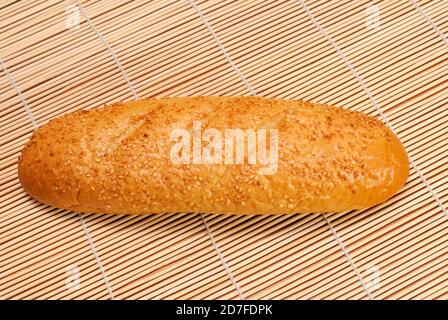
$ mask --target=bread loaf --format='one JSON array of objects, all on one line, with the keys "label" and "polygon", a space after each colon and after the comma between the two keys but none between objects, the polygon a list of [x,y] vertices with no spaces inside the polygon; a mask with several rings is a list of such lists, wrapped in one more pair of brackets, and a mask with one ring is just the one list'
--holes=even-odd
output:
[{"label": "bread loaf", "polygon": [[19,178],[24,188],[31,196],[44,203],[60,208],[83,212],[140,214],[178,212],[246,214],[267,214],[329,212],[366,208],[386,201],[404,185],[408,176],[408,158],[402,145],[395,135],[379,121],[361,113],[311,102],[269,99],[258,97],[193,97],[181,98],[148,99],[119,103],[87,111],[74,112],[53,120],[37,129],[22,151],[18,166]]}]

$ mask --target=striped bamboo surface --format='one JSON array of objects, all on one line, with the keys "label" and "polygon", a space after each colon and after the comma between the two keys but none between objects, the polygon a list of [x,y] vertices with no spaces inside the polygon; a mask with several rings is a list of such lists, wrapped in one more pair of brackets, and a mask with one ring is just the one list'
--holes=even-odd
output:
[{"label": "striped bamboo surface", "polygon": [[[0,299],[386,299],[448,299],[448,217],[446,206],[448,195],[448,5],[447,1],[336,1],[201,1],[197,0],[167,1],[23,1],[1,0],[0,5],[1,202],[0,225]],[[55,117],[70,111],[138,97],[208,95],[252,95],[292,99],[305,99],[362,111],[380,118],[391,126],[406,147],[412,164],[409,179],[404,189],[386,203],[366,210],[331,214],[247,216],[182,214],[132,216],[118,215],[80,214],[57,209],[38,203],[23,191],[17,177],[17,159],[21,149],[36,127]]]}]

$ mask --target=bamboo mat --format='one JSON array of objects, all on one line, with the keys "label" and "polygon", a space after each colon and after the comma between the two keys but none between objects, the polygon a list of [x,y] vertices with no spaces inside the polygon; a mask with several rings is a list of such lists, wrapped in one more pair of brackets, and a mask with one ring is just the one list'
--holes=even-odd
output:
[{"label": "bamboo mat", "polygon": [[[404,299],[448,299],[448,217],[446,206],[448,195],[448,5],[447,1],[287,1],[83,1],[18,1],[4,0],[0,3],[1,202],[0,227],[0,299]],[[17,159],[21,149],[36,127],[61,114],[83,108],[94,108],[107,103],[141,97],[208,95],[250,95],[311,100],[361,111],[380,118],[391,126],[406,147],[412,165],[407,185],[387,203],[365,210],[332,214],[261,216],[243,216],[178,214],[137,216],[81,214],[56,209],[36,202],[23,191],[17,178]]]}]

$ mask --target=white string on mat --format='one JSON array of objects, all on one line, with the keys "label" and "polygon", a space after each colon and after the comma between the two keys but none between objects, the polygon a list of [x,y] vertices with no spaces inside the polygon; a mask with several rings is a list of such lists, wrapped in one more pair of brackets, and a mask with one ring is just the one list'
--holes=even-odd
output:
[{"label": "white string on mat", "polygon": [[[301,5],[308,17],[314,25],[319,31],[331,44],[340,58],[350,70],[357,80],[359,84],[363,89],[366,93],[374,106],[380,115],[380,116],[383,121],[396,136],[398,136],[392,126],[383,112],[379,104],[376,100],[373,94],[365,82],[363,78],[358,72],[352,64],[336,42],[331,36],[320,24],[306,5],[303,0],[298,0],[299,4]],[[448,219],[448,214],[447,210],[444,205],[423,174],[416,164],[412,157],[408,155],[409,160],[413,168],[417,173],[424,184],[440,209],[442,210],[442,214]]]},{"label": "white string on mat", "polygon": [[[78,5],[82,14],[86,20],[89,24],[91,28],[98,36],[108,49],[127,82],[129,88],[133,94],[135,100],[139,98],[136,92],[132,83],[128,77],[126,72],[119,60],[112,49],[110,45],[107,41],[102,35],[96,28],[91,20],[86,14],[82,6],[78,0]],[[230,269],[223,256],[218,246],[215,241],[210,229],[202,213],[201,217],[209,238],[215,251],[229,278],[238,294],[241,299],[244,299],[243,293],[237,283],[232,274]]]},{"label": "white string on mat", "polygon": [[112,290],[106,273],[101,262],[92,238],[90,233],[87,228],[86,224],[83,217],[80,213],[78,213],[79,219],[81,222],[83,229],[96,261],[102,275],[103,275],[103,279],[109,294],[111,300],[114,300],[115,298]]},{"label": "white string on mat", "polygon": [[194,0],[188,0],[193,9],[194,9],[202,21],[204,25],[205,25],[217,44],[234,71],[241,80],[247,87],[252,95],[256,95],[255,91],[251,85],[241,72],[237,66],[231,58],[224,46],[224,45],[217,35],[208,21],[206,17],[200,9],[195,3]]},{"label": "white string on mat", "polygon": [[204,216],[205,215],[201,213],[201,217],[202,221],[206,228],[209,238],[219,257],[221,262],[224,267],[227,274],[229,278],[236,290],[241,300],[245,299],[243,294],[240,288],[232,274],[230,267],[228,265],[224,259],[222,254],[212,235],[212,233],[206,220]]},{"label": "white string on mat", "polygon": [[89,25],[91,29],[95,32],[98,37],[103,43],[106,47],[120,71],[127,84],[133,95],[134,100],[138,99],[136,91],[129,78],[127,73],[122,65],[121,61],[118,58],[108,42],[104,36],[97,29],[92,21],[87,15],[84,10],[84,8],[80,2],[81,1],[77,0],[77,5],[79,8],[80,12],[83,16]]},{"label": "white string on mat", "polygon": [[27,114],[31,121],[32,125],[34,129],[37,129],[37,124],[27,103],[19,87],[7,68],[5,63],[4,63],[3,59],[0,58],[0,63],[9,81],[19,97],[24,108]]},{"label": "white string on mat", "polygon": [[[209,23],[205,16],[199,8],[194,4],[193,0],[189,0],[192,5],[215,40],[223,53],[236,73],[247,87],[252,95],[256,97],[256,93],[252,86],[242,74],[233,62],[221,41],[214,31],[212,27]],[[361,284],[369,298],[372,299],[372,295],[364,281],[348,251],[332,225],[325,215],[322,213],[323,218],[330,229],[335,238],[348,261],[356,276],[358,280]]]},{"label": "white string on mat", "polygon": [[[111,299],[113,300],[114,296],[110,285],[108,279],[106,271],[105,271],[98,254],[91,235],[89,231],[81,213],[77,213],[78,217],[84,232],[85,236],[86,236],[91,250],[96,261],[98,267],[101,273],[108,292]],[[28,104],[19,87],[14,79],[7,69],[6,65],[0,57],[0,63],[4,71],[12,86],[16,92],[19,97],[26,112],[32,123],[34,130],[38,127],[37,123]]]},{"label": "white string on mat", "polygon": [[448,45],[448,38],[442,31],[433,21],[431,17],[421,8],[415,0],[410,0],[410,1],[420,14],[421,15],[424,17],[431,26],[435,32],[439,35],[444,42],[444,43]]},{"label": "white string on mat", "polygon": [[334,237],[338,243],[353,271],[356,275],[358,279],[358,281],[362,284],[363,288],[370,300],[372,300],[373,296],[368,287],[365,281],[360,273],[357,268],[344,243],[335,230],[325,214],[323,212],[322,214],[324,220],[329,227]]}]

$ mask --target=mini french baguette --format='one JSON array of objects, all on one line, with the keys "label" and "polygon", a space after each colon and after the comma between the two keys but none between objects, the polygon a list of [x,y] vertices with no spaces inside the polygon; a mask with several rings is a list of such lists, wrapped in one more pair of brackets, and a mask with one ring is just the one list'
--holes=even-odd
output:
[{"label": "mini french baguette", "polygon": [[[87,111],[74,112],[53,120],[37,129],[22,151],[18,167],[19,178],[24,188],[31,196],[44,203],[60,208],[83,212],[140,214],[148,213],[191,212],[198,213],[265,214],[334,212],[365,208],[384,202],[396,193],[406,182],[409,170],[406,152],[397,137],[381,122],[364,114],[336,107],[301,101],[280,100],[257,97],[194,97],[180,98],[148,99],[119,103]],[[238,143],[244,143],[244,156],[238,158]],[[237,140],[236,133],[244,133],[243,142]]]}]

